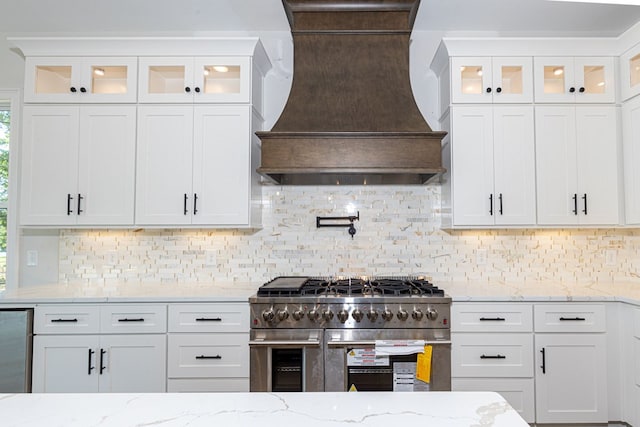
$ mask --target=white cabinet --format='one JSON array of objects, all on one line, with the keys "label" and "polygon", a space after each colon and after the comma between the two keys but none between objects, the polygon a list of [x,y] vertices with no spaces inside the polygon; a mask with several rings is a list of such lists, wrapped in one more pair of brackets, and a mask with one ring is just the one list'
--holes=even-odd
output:
[{"label": "white cabinet", "polygon": [[605,225],[614,225],[620,222],[619,150],[617,122],[617,107],[611,106],[535,106],[537,200],[538,225],[568,225],[572,224]]},{"label": "white cabinet", "polygon": [[214,57],[140,57],[139,95],[140,102],[209,103],[247,103],[251,101],[251,59],[247,57],[228,57],[218,56]]},{"label": "white cabinet", "polygon": [[535,224],[535,176],[533,106],[453,106],[451,121],[451,163],[452,185],[451,194],[454,226],[529,225]]},{"label": "white cabinet", "polygon": [[620,56],[620,84],[622,99],[626,100],[636,95],[640,94],[640,43],[627,51]]},{"label": "white cabinet", "polygon": [[21,203],[21,225],[133,225],[136,106],[37,106],[29,105],[24,107]]},{"label": "white cabinet", "polygon": [[48,102],[93,103],[123,103],[136,102],[137,57],[51,57],[31,56],[26,58],[25,67],[24,101],[28,103]]},{"label": "white cabinet", "polygon": [[162,392],[166,390],[166,305],[123,305],[45,305],[36,307],[34,319],[33,392]]},{"label": "white cabinet", "polygon": [[615,103],[614,64],[614,57],[534,57],[534,75],[535,103],[559,102],[566,103]]},{"label": "white cabinet", "polygon": [[640,225],[640,168],[636,166],[640,164],[640,96],[623,104],[622,109],[623,144],[625,203],[625,218],[626,224],[635,225]]},{"label": "white cabinet", "polygon": [[452,57],[451,62],[451,103],[530,103],[533,98],[532,57]]},{"label": "white cabinet", "polygon": [[252,130],[261,125],[261,121],[252,111],[251,106],[140,106],[138,113],[138,130],[136,196],[136,225],[167,225],[178,224],[213,225],[243,227],[256,225],[259,220],[259,206],[252,201],[257,183],[255,176],[259,152]]},{"label": "white cabinet", "polygon": [[604,423],[608,422],[606,354],[607,349],[605,307],[601,304],[541,304],[535,306],[536,392],[536,422],[541,423]]}]

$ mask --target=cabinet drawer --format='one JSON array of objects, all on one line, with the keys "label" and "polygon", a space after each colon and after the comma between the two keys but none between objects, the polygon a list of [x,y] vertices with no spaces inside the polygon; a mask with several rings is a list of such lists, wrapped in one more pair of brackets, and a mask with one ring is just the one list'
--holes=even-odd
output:
[{"label": "cabinet drawer", "polygon": [[169,306],[169,319],[168,324],[169,332],[249,332],[249,307],[248,303],[220,303],[218,304],[174,304]]},{"label": "cabinet drawer", "polygon": [[605,332],[606,328],[606,323],[605,306],[602,304],[542,304],[534,306],[534,323],[536,332]]},{"label": "cabinet drawer", "polygon": [[635,360],[634,364],[635,384],[640,387],[640,339],[635,338],[634,343],[634,360]]},{"label": "cabinet drawer", "polygon": [[524,418],[526,422],[531,423],[535,422],[535,412],[534,401],[535,397],[534,390],[534,382],[533,378],[528,379],[512,378],[452,378],[452,391],[490,391],[497,392]]},{"label": "cabinet drawer", "polygon": [[452,306],[451,320],[452,324],[451,326],[452,332],[531,332],[533,329],[533,323],[532,306],[529,304],[496,304],[454,303]]},{"label": "cabinet drawer", "polygon": [[100,329],[102,333],[165,333],[167,329],[167,311],[166,306],[162,305],[106,305],[101,307],[101,312]]},{"label": "cabinet drawer", "polygon": [[34,316],[34,334],[93,334],[99,332],[100,320],[100,309],[98,305],[46,305],[35,307]]},{"label": "cabinet drawer", "polygon": [[210,378],[202,379],[169,379],[167,385],[167,391],[170,392],[249,392],[249,378],[234,378],[214,379]]},{"label": "cabinet drawer", "polygon": [[533,338],[531,334],[479,334],[457,333],[452,335],[452,377],[533,377]]},{"label": "cabinet drawer", "polygon": [[640,338],[640,309],[635,309],[634,312],[633,323],[634,321],[634,335],[636,338]]},{"label": "cabinet drawer", "polygon": [[249,357],[248,334],[169,334],[168,339],[168,378],[177,378],[239,377],[249,378]]}]

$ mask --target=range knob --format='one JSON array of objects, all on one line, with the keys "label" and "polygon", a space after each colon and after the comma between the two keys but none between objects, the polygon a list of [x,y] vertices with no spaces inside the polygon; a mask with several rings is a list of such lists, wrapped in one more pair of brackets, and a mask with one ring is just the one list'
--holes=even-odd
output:
[{"label": "range knob", "polygon": [[292,315],[295,320],[298,321],[304,318],[305,312],[300,308],[296,310],[295,310]]},{"label": "range knob", "polygon": [[414,309],[412,313],[412,318],[415,320],[420,321],[423,317],[424,316],[423,312],[419,309]]},{"label": "range knob", "polygon": [[287,310],[285,309],[281,309],[277,310],[277,316],[279,321],[283,321],[287,319],[289,316],[289,314]]},{"label": "range knob", "polygon": [[382,318],[386,321],[389,321],[393,319],[393,313],[387,308],[386,307],[382,314]]},{"label": "range knob", "polygon": [[308,318],[312,321],[316,321],[319,319],[320,315],[320,314],[316,308],[312,308],[307,314]]},{"label": "range knob", "polygon": [[352,312],[351,314],[353,318],[356,322],[360,322],[363,318],[364,317],[364,313],[358,308],[355,308]]},{"label": "range knob", "polygon": [[407,311],[403,309],[399,309],[398,313],[397,314],[398,319],[405,321],[408,319],[408,313]]},{"label": "range knob", "polygon": [[262,316],[265,321],[270,323],[271,322],[275,319],[275,313],[273,309],[271,308],[266,310],[265,309],[262,313]]},{"label": "range knob", "polygon": [[375,309],[371,308],[367,313],[367,317],[371,322],[375,322],[376,321],[378,316],[378,312]]},{"label": "range knob", "polygon": [[435,309],[429,308],[427,310],[426,316],[428,319],[433,321],[437,319],[438,317],[438,313]]},{"label": "range knob", "polygon": [[334,314],[328,307],[327,309],[323,311],[322,316],[325,321],[329,321],[333,319],[334,315]]},{"label": "range knob", "polygon": [[349,316],[348,310],[342,309],[337,313],[337,317],[338,319],[341,323],[345,323],[347,320]]}]

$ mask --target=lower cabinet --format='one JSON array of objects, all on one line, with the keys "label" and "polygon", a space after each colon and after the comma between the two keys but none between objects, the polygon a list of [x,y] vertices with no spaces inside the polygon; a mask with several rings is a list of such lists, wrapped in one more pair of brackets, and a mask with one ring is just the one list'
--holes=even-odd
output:
[{"label": "lower cabinet", "polygon": [[33,376],[32,392],[165,392],[166,364],[166,335],[161,335],[38,335],[34,337]]}]

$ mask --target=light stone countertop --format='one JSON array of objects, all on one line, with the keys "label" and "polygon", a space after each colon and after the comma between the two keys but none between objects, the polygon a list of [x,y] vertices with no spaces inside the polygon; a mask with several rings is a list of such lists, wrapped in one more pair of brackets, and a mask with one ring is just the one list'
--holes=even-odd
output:
[{"label": "light stone countertop", "polygon": [[0,411],[3,427],[85,427],[89,426],[120,427],[159,425],[171,427],[182,426],[253,426],[278,427],[285,426],[326,427],[347,425],[373,427],[408,426],[469,427],[529,427],[519,415],[499,394],[490,392],[426,392],[404,393],[382,392],[326,393],[213,393],[97,394],[0,394]]}]

